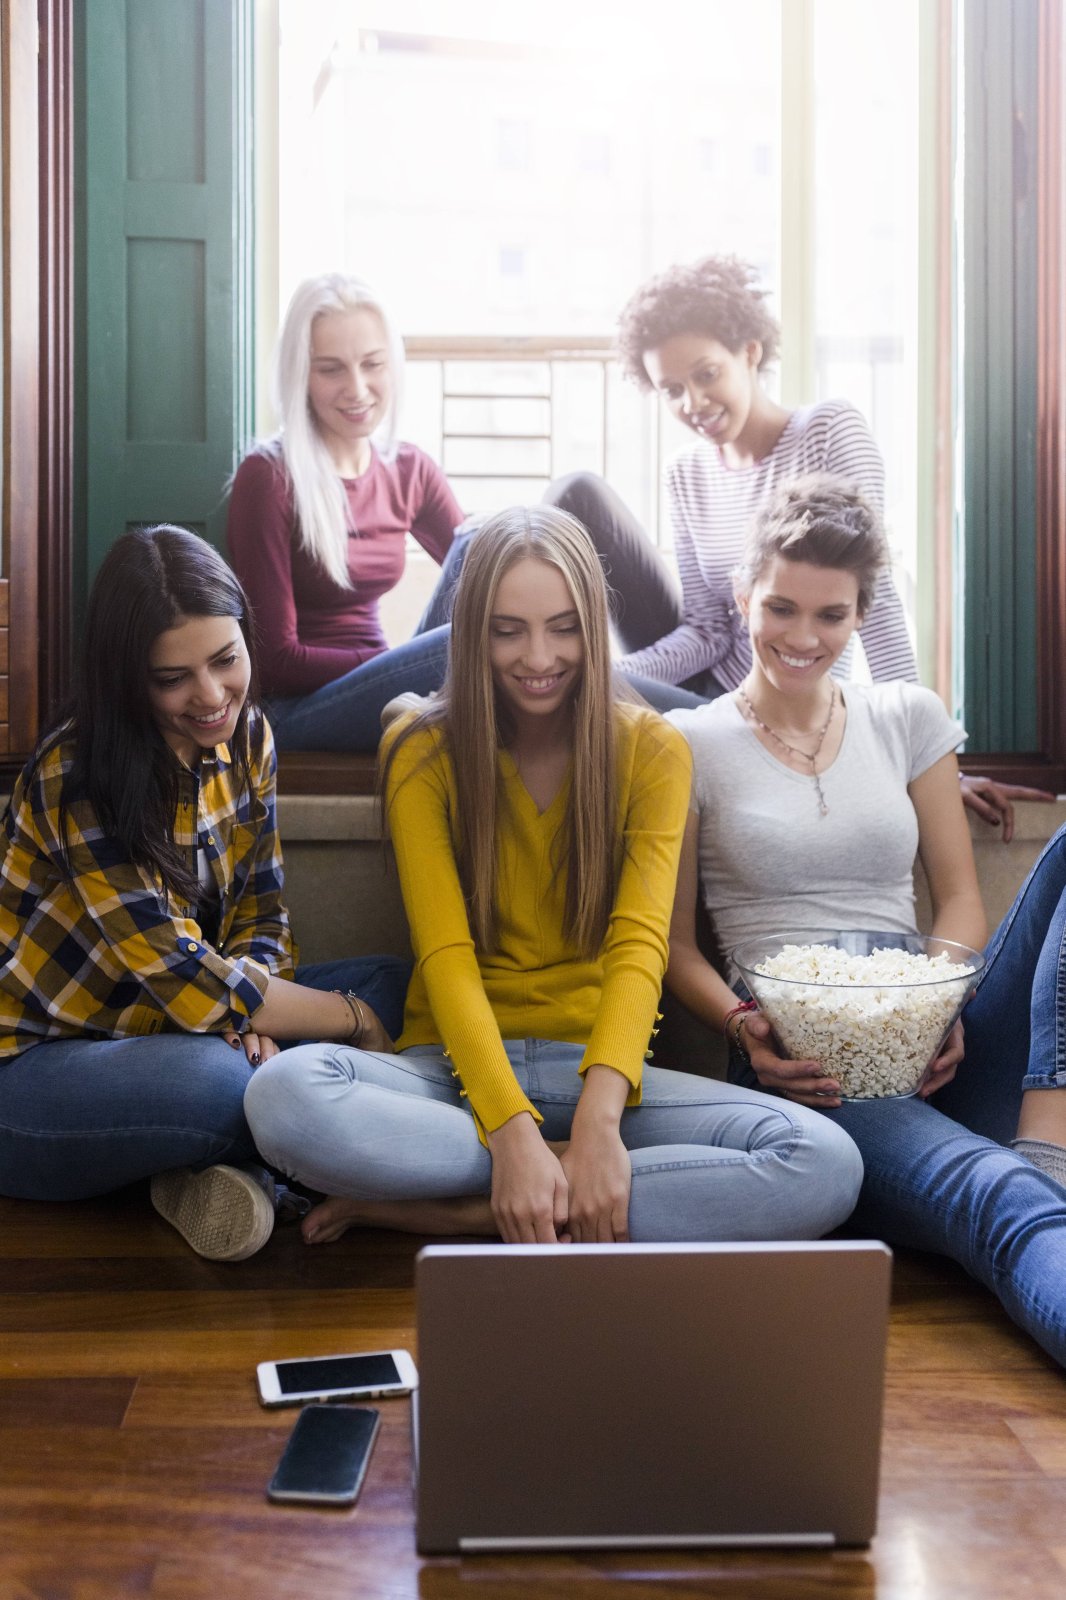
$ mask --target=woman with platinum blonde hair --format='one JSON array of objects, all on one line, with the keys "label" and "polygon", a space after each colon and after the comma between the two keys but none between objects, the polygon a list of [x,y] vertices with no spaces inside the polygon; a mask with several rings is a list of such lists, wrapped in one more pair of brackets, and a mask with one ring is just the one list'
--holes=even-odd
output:
[{"label": "woman with platinum blonde hair", "polygon": [[384,800],[417,961],[396,1053],[309,1044],[264,1063],[247,1088],[246,1111],[260,1148],[285,1171],[329,1195],[304,1221],[307,1242],[332,1240],[353,1224],[426,1232],[500,1235],[509,1242],[812,1237],[833,1228],[850,1212],[862,1176],[852,1140],[815,1113],[753,1091],[646,1065],[667,953],[669,911],[689,801],[690,763],[684,740],[649,708],[620,698],[610,666],[606,583],[592,543],[578,521],[554,508],[518,508],[498,513],[472,537],[457,591],[448,675],[438,702],[391,727],[385,741]]},{"label": "woman with platinum blonde hair", "polygon": [[251,601],[263,650],[263,693],[279,749],[376,749],[383,705],[403,691],[427,694],[442,682],[447,657],[447,628],[422,625],[411,640],[390,648],[382,630],[378,602],[403,576],[408,532],[440,563],[463,516],[441,469],[421,450],[396,438],[403,370],[403,346],[378,296],[357,277],[329,274],[307,279],[296,289],[285,315],[275,355],[274,402],[282,423],[277,434],[253,447],[234,476],[228,518],[229,555]]}]

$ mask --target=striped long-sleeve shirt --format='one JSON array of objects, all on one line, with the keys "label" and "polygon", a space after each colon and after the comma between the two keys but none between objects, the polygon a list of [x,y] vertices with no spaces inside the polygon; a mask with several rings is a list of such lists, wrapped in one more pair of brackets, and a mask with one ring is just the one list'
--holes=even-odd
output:
[{"label": "striped long-sleeve shirt", "polygon": [[[781,485],[812,472],[829,472],[851,482],[883,513],[884,467],[878,448],[861,413],[846,400],[831,400],[793,411],[774,449],[763,459],[737,470],[726,466],[717,447],[701,443],[682,451],[667,466],[667,482],[675,547],[683,594],[681,624],[650,646],[625,656],[616,664],[625,670],[677,684],[708,668],[726,689],[738,687],[751,667],[750,643],[743,619],[734,608],[732,574],[740,559],[753,518]],[[889,574],[883,575],[859,634],[873,679],[917,681],[916,666],[900,599]],[[836,677],[850,677],[852,652],[850,645],[833,668]]]},{"label": "striped long-sleeve shirt", "polygon": [[62,858],[59,818],[62,783],[73,756],[72,740],[62,736],[50,744],[18,780],[0,832],[0,1059],[47,1040],[64,1037],[117,1038],[177,1030],[199,1033],[244,1027],[265,996],[268,974],[292,977],[296,955],[282,898],[282,865],[275,818],[275,753],[269,728],[261,718],[250,727],[252,786],[241,788],[226,744],[204,752],[197,772],[181,768],[174,841],[195,873],[198,850],[217,890],[218,932],[214,944],[204,939],[194,905],[179,904],[102,829],[88,802],[74,802],[67,816],[70,874]]}]

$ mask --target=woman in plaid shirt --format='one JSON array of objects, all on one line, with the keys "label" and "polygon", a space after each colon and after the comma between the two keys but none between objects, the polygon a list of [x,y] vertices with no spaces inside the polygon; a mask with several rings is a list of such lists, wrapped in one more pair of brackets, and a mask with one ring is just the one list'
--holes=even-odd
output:
[{"label": "woman in plaid shirt", "polygon": [[400,1024],[408,964],[389,957],[299,969],[282,894],[282,864],[275,817],[275,755],[269,726],[256,708],[254,646],[248,602],[220,555],[192,533],[167,526],[127,533],[114,543],[90,595],[81,666],[71,704],[40,744],[14,787],[0,838],[0,1183],[6,1196],[43,1200],[78,1200],[151,1175],[153,1203],[199,1253],[217,1259],[243,1259],[265,1244],[274,1221],[273,1184],[262,1170],[241,1108],[249,1076],[285,1039],[349,1040],[385,1050]]}]

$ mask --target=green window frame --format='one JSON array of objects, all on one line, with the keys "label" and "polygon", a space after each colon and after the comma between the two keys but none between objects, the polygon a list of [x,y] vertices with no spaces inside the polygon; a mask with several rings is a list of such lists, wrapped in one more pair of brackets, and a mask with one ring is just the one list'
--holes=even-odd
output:
[{"label": "green window frame", "polygon": [[954,626],[962,647],[956,651],[953,698],[970,734],[968,764],[1008,781],[1032,782],[1059,792],[1066,788],[1066,707],[1062,690],[1066,628],[1063,544],[1066,534],[1062,485],[1064,358],[1061,304],[1066,285],[1063,243],[1063,41],[1061,0],[968,0],[954,9],[957,74],[956,142],[962,153],[962,212],[957,234],[961,376],[956,423],[961,467],[956,501]]}]

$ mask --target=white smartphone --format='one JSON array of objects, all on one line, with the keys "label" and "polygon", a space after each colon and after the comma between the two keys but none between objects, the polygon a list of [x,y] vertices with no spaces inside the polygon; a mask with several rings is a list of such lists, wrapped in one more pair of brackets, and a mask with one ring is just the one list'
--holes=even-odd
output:
[{"label": "white smartphone", "polygon": [[260,1363],[256,1369],[261,1403],[266,1406],[298,1405],[310,1401],[323,1401],[356,1398],[373,1398],[410,1393],[418,1384],[417,1370],[410,1354],[401,1348],[387,1351]]},{"label": "white smartphone", "polygon": [[358,1496],[378,1430],[380,1418],[377,1409],[311,1405],[301,1412],[267,1490],[268,1498],[278,1501],[301,1501],[329,1505],[351,1505]]}]

